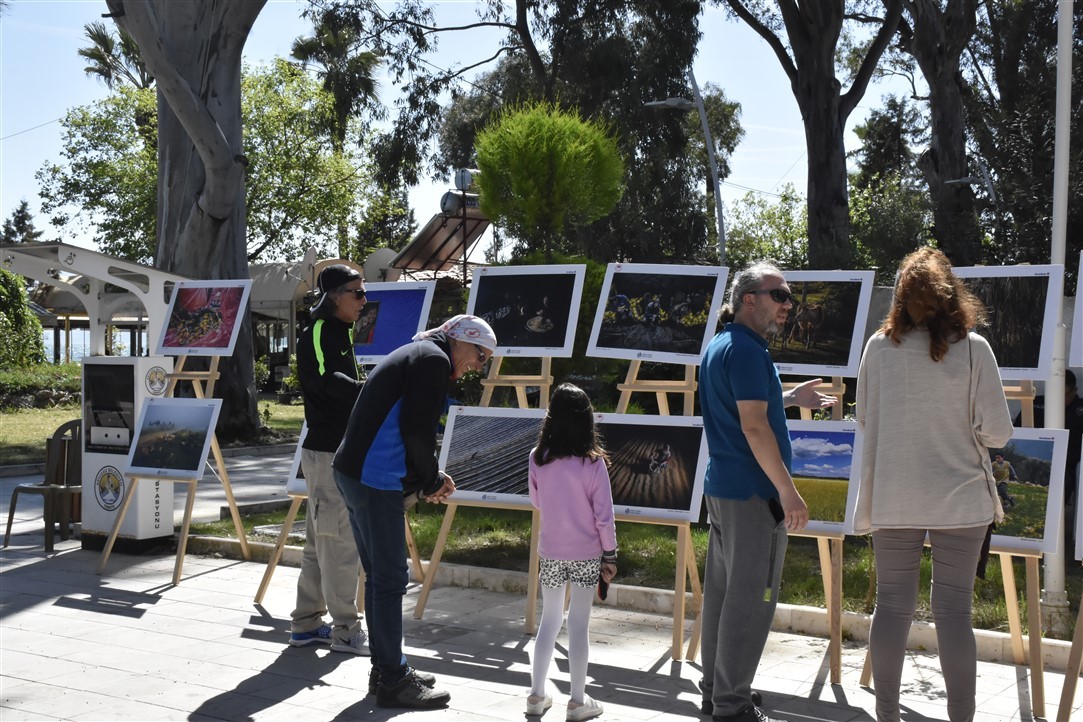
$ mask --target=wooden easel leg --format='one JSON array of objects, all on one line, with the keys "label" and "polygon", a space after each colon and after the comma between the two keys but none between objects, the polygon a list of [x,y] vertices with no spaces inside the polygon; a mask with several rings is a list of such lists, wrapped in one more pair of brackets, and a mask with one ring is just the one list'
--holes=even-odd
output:
[{"label": "wooden easel leg", "polygon": [[404,515],[405,537],[408,554],[413,568],[413,575],[414,581],[422,581],[424,578],[425,570],[417,548],[415,540],[409,522],[409,517],[408,513]]},{"label": "wooden easel leg", "polygon": [[689,636],[687,649],[685,657],[686,661],[694,661],[697,653],[702,629],[703,594],[699,576],[694,547],[690,533],[688,539],[686,568],[691,587],[693,598],[693,604],[696,611],[696,616]]},{"label": "wooden easel leg", "polygon": [[842,539],[817,538],[829,623],[829,657],[830,679],[832,684],[841,684],[841,601]]},{"label": "wooden easel leg", "polygon": [[1045,703],[1044,674],[1042,652],[1042,637],[1038,557],[1026,557],[1028,622],[1029,660],[1030,664],[1032,707],[1034,716],[1038,718],[1045,718]]},{"label": "wooden easel leg", "polygon": [[1069,722],[1074,702],[1076,688],[1083,664],[1083,603],[1081,603],[1075,626],[1075,630],[1072,641],[1057,716],[1057,722]]},{"label": "wooden easel leg", "polygon": [[132,499],[134,497],[138,481],[138,477],[132,477],[130,480],[131,484],[127,492],[119,510],[112,529],[103,549],[102,557],[95,573],[101,575],[106,565],[112,549]]},{"label": "wooden easel leg", "polygon": [[687,572],[686,568],[687,562],[690,529],[690,525],[686,522],[677,527],[678,536],[676,548],[677,553],[675,574],[676,580],[673,605],[673,631],[671,655],[673,660],[679,660],[683,644],[683,630],[685,607],[685,596]]},{"label": "wooden easel leg", "polygon": [[683,415],[690,416],[694,415],[695,393],[696,383],[695,379],[697,366],[692,364],[687,364],[685,371],[685,382],[690,390],[683,392]]},{"label": "wooden easel leg", "polygon": [[1014,664],[1019,665],[1025,664],[1025,657],[1022,638],[1018,601],[1017,589],[1011,555],[1006,553],[999,553],[1008,618]]},{"label": "wooden easel leg", "polygon": [[219,477],[222,484],[238,538],[243,559],[249,561],[251,557],[244,528],[231,486],[225,463],[216,436],[212,435],[211,447],[219,473]]},{"label": "wooden easel leg", "polygon": [[528,569],[528,595],[525,619],[525,633],[532,635],[536,633],[537,625],[537,598],[539,586],[539,578],[540,558],[538,550],[538,544],[540,536],[540,510],[532,508],[530,546]]},{"label": "wooden easel leg", "polygon": [[266,569],[254,599],[254,604],[261,604],[276,567],[280,560],[291,529],[304,497],[293,497],[285,518],[283,526],[278,539],[268,561]]},{"label": "wooden easel leg", "polygon": [[[630,388],[626,388],[621,391],[616,408],[616,413],[626,413],[630,402],[632,392]],[[630,364],[629,369],[626,376],[625,385],[631,385],[635,383],[641,366],[641,361],[637,360],[633,360]]]},{"label": "wooden easel leg", "polygon": [[872,677],[873,673],[871,659],[871,646],[866,653],[865,659],[860,677],[859,686],[871,688],[872,686]]},{"label": "wooden easel leg", "polygon": [[656,392],[656,399],[659,411],[659,415],[666,416],[670,416],[670,411],[668,403],[668,394],[665,392]]},{"label": "wooden easel leg", "polygon": [[197,480],[193,480],[187,482],[189,486],[187,496],[180,537],[178,541],[176,558],[173,579],[173,586],[178,585],[180,580],[189,532],[194,503]]},{"label": "wooden easel leg", "polygon": [[425,606],[435,580],[440,561],[457,508],[457,504],[448,503],[447,508],[425,575],[422,587],[414,613],[414,619],[421,619],[423,615]]}]

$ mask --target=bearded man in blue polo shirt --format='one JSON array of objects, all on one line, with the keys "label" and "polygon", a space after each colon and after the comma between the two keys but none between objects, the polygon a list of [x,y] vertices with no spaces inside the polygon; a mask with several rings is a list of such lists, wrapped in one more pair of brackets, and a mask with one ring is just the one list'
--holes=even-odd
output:
[{"label": "bearded man in blue polo shirt", "polygon": [[799,531],[808,524],[809,512],[791,477],[791,450],[784,407],[823,408],[838,401],[815,390],[821,379],[810,380],[785,394],[768,350],[768,339],[782,330],[793,303],[790,290],[779,268],[760,262],[734,276],[728,303],[719,314],[725,325],[709,344],[701,362],[699,391],[709,452],[704,492],[711,525],[704,580],[702,649],[703,665],[703,712],[726,722],[771,722],[754,701],[751,686],[770,628],[776,606],[788,531]]}]

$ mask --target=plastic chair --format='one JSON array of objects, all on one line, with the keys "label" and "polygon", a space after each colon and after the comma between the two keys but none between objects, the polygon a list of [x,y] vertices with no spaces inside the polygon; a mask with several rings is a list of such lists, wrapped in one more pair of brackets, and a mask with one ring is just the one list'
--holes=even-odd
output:
[{"label": "plastic chair", "polygon": [[55,526],[59,521],[61,540],[67,540],[70,536],[70,524],[78,519],[80,508],[82,487],[81,418],[61,424],[46,442],[46,463],[44,480],[39,483],[27,483],[16,486],[12,495],[3,546],[7,548],[19,494],[38,494],[43,496],[44,506],[43,514],[45,543],[45,552],[54,551]]}]

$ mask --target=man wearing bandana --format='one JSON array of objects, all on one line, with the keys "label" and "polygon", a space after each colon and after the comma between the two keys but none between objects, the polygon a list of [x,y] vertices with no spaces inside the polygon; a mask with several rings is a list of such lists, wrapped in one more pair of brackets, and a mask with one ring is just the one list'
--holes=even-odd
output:
[{"label": "man wearing bandana", "polygon": [[402,601],[409,580],[404,524],[404,496],[417,494],[431,502],[442,502],[456,489],[450,476],[439,470],[435,454],[437,427],[446,407],[450,382],[470,371],[481,370],[496,348],[496,337],[489,324],[476,316],[458,315],[437,328],[420,333],[409,343],[386,356],[372,371],[352,411],[346,432],[334,458],[335,480],[349,509],[351,527],[365,573],[365,615],[373,664],[368,686],[379,707],[430,709],[446,707],[451,695],[435,688],[435,677],[412,669],[402,651]]}]

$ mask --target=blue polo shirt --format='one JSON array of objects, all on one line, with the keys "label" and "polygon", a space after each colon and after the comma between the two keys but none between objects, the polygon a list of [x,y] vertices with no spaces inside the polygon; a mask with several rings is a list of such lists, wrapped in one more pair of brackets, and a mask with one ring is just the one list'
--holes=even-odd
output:
[{"label": "blue polo shirt", "polygon": [[709,453],[704,489],[707,495],[720,498],[745,499],[756,496],[768,499],[778,497],[777,491],[756,460],[741,428],[737,402],[747,400],[766,401],[768,420],[787,470],[792,468],[792,454],[783,402],[781,382],[769,353],[767,340],[749,328],[738,323],[729,323],[710,341],[701,361],[699,392]]}]

